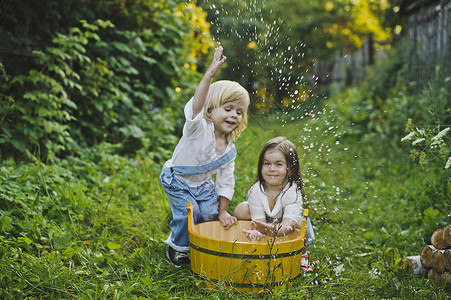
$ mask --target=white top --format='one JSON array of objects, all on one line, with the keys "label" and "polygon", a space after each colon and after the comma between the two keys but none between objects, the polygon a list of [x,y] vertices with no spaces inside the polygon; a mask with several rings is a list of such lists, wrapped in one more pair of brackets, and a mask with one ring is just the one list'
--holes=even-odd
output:
[{"label": "white top", "polygon": [[[215,151],[216,141],[214,131],[214,124],[207,121],[204,117],[204,109],[193,119],[193,109],[192,104],[193,98],[186,104],[184,111],[185,115],[185,122],[182,136],[172,155],[172,159],[166,162],[165,166],[198,166],[207,164],[217,159],[233,147],[232,143],[229,144],[224,152],[217,155]],[[219,196],[223,196],[230,200],[233,198],[235,181],[234,176],[235,159],[232,160],[218,168],[209,172],[203,174],[186,176],[175,174],[176,177],[192,187],[198,187],[208,180],[214,174],[216,174],[216,191]]]},{"label": "white top", "polygon": [[302,210],[303,200],[301,192],[298,190],[295,183],[286,185],[278,197],[272,210],[270,210],[267,196],[262,185],[258,181],[248,190],[248,203],[252,220],[261,219],[266,219],[266,216],[273,218],[289,218],[293,220],[297,223],[297,227],[300,227],[302,218],[303,208]]}]

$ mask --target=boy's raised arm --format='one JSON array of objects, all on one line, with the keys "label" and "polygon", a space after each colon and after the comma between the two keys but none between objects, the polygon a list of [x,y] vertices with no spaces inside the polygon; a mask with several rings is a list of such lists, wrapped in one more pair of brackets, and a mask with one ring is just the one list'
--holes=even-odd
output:
[{"label": "boy's raised arm", "polygon": [[215,76],[226,59],[226,57],[221,58],[223,51],[222,45],[221,47],[216,48],[212,63],[211,64],[205,73],[196,89],[193,100],[193,118],[197,116],[200,112],[204,106],[210,85],[214,76]]}]

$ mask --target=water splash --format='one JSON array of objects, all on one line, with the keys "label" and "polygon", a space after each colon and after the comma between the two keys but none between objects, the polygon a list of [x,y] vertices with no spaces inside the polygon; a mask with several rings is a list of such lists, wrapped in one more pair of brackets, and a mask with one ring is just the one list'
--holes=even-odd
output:
[{"label": "water splash", "polygon": [[[280,123],[280,127],[299,126],[299,135],[296,140],[292,140],[298,148],[301,164],[302,174],[307,186],[309,208],[318,213],[325,211],[335,212],[339,210],[340,199],[351,200],[351,196],[347,197],[342,196],[346,193],[345,185],[340,187],[331,185],[329,179],[335,176],[337,172],[345,162],[334,161],[332,155],[338,152],[351,151],[340,141],[345,133],[337,124],[340,114],[322,103],[328,98],[319,92],[321,83],[319,77],[308,73],[304,69],[313,69],[315,65],[301,68],[300,63],[304,63],[305,56],[308,51],[308,41],[288,41],[279,29],[284,23],[271,8],[265,6],[265,2],[255,0],[245,1],[234,0],[225,2],[213,1],[205,1],[204,10],[209,13],[211,22],[211,34],[214,43],[225,45],[226,39],[235,41],[225,46],[234,47],[243,47],[242,51],[245,55],[231,58],[228,63],[231,68],[231,73],[237,76],[236,81],[251,77],[260,79],[251,85],[253,90],[251,97],[258,100],[261,107],[266,108],[274,104],[274,93],[279,92],[286,96],[283,100],[283,105],[277,111],[273,111],[273,118]],[[269,97],[267,92],[261,92],[267,86],[276,86]],[[328,165],[327,173],[318,173],[319,165]],[[326,203],[338,203],[333,207],[324,207]],[[258,48],[265,51],[251,51]],[[225,47],[225,53],[231,49]],[[265,141],[258,140],[259,145]]]}]

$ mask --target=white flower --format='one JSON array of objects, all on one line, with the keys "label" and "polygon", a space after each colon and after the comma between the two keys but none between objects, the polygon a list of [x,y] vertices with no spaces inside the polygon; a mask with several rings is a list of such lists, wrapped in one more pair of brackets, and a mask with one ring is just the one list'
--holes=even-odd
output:
[{"label": "white flower", "polygon": [[418,139],[413,142],[412,141],[412,145],[415,145],[425,140],[425,138],[422,138]]},{"label": "white flower", "polygon": [[447,127],[441,131],[435,136],[432,139],[431,148],[436,148],[433,146],[435,146],[441,143],[442,142],[442,138],[450,129],[450,127]]},{"label": "white flower", "polygon": [[416,128],[417,132],[421,135],[424,136],[425,134],[425,130],[424,129],[420,129]]},{"label": "white flower", "polygon": [[445,169],[448,169],[451,165],[451,156],[450,156],[447,161],[445,167]]},{"label": "white flower", "polygon": [[437,141],[441,139],[450,129],[450,127],[448,127],[446,128],[441,131],[435,136],[431,139],[434,141]]},{"label": "white flower", "polygon": [[447,127],[438,133],[436,133],[438,134],[431,139],[440,139],[448,132],[450,128],[448,127]]},{"label": "white flower", "polygon": [[401,141],[403,141],[410,140],[415,134],[415,132],[411,131],[413,132],[411,132],[406,136],[401,139]]}]

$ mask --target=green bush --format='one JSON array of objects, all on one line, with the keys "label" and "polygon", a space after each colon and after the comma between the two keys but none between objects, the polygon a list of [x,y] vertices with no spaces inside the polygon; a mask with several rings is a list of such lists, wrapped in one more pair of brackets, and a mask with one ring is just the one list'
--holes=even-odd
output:
[{"label": "green bush", "polygon": [[[406,226],[415,229],[426,240],[434,230],[449,222],[451,183],[448,162],[450,155],[450,136],[448,132],[450,121],[450,106],[451,100],[449,90],[450,78],[442,75],[438,67],[435,78],[420,93],[411,88],[417,83],[404,81],[403,68],[397,70],[394,66],[399,67],[401,45],[399,49],[394,49],[395,56],[390,55],[368,70],[371,76],[360,86],[349,89],[329,102],[327,106],[340,116],[337,122],[341,138],[340,144],[349,144],[350,154],[347,159],[356,159],[355,168],[362,176],[364,181],[377,181],[381,175],[393,179],[401,186],[394,192],[383,186],[378,187],[380,195],[377,197],[397,198],[395,204],[371,201],[364,202],[367,211],[380,211],[384,207],[399,207],[399,201],[405,205],[411,205],[416,211],[411,217],[400,225],[400,232]],[[367,233],[367,238],[374,239],[377,235],[380,243],[381,235],[374,233]],[[392,239],[387,233],[384,239]],[[420,164],[412,164],[411,159]],[[360,220],[366,224],[367,220]]]},{"label": "green bush", "polygon": [[[159,5],[147,1],[136,1],[121,12],[121,18],[110,16],[122,26],[120,27],[107,20],[80,21],[78,26],[70,28],[68,33],[55,33],[52,43],[43,50],[33,52],[38,57],[33,61],[36,68],[23,75],[11,76],[2,69],[0,133],[1,156],[32,156],[39,151],[41,156],[66,155],[80,152],[82,147],[91,146],[103,142],[117,144],[119,153],[133,153],[139,150],[152,152],[161,159],[168,158],[165,149],[172,148],[183,123],[181,102],[185,103],[193,91],[194,84],[199,78],[199,74],[187,64],[192,61],[205,44],[200,44],[192,33],[204,19],[198,18],[192,21],[191,16],[197,12],[181,6],[176,1]],[[102,11],[109,11],[106,6]],[[128,19],[134,22],[124,22]]]}]

